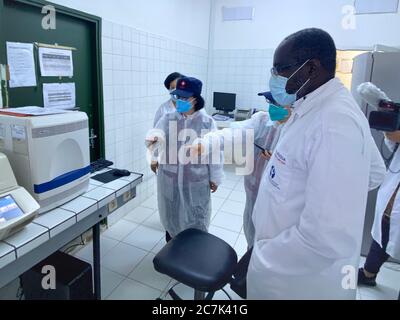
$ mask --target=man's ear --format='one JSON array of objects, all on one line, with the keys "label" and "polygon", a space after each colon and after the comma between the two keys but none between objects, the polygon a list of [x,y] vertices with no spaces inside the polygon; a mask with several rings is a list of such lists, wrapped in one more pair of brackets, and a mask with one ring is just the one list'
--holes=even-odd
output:
[{"label": "man's ear", "polygon": [[322,66],[320,61],[317,59],[311,59],[309,62],[309,75],[310,79],[314,79],[318,77],[320,73],[320,70]]}]

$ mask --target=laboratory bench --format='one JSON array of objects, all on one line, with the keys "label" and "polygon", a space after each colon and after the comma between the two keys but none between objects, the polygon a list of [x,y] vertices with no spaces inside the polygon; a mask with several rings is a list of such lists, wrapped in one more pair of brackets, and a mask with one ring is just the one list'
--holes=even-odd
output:
[{"label": "laboratory bench", "polygon": [[130,177],[122,177],[108,183],[102,183],[96,180],[92,179],[95,175],[104,173],[110,169],[105,169],[92,175],[87,192],[60,207],[38,216],[34,221],[18,232],[0,242],[0,289],[39,263],[77,238],[90,229],[93,231],[93,267],[94,295],[95,299],[101,300],[100,249],[100,223],[116,210],[136,197],[136,188],[143,180],[143,174],[132,173]]}]

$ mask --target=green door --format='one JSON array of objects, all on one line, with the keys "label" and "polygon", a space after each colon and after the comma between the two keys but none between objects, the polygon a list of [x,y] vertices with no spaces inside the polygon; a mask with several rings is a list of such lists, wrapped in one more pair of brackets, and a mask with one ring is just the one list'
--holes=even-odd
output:
[{"label": "green door", "polygon": [[56,11],[56,29],[45,30],[42,26],[42,20],[45,16],[42,12],[42,8],[48,2],[33,0],[0,0],[0,64],[7,64],[6,47],[6,41],[30,43],[39,43],[77,48],[73,52],[74,76],[70,78],[66,77],[41,77],[37,54],[37,49],[35,45],[35,57],[37,81],[37,87],[13,88],[8,89],[10,107],[33,106],[43,106],[43,83],[53,83],[74,82],[76,87],[76,105],[82,111],[86,112],[89,118],[89,132],[98,138],[91,139],[91,161],[104,157],[104,135],[101,69],[101,46],[100,41],[101,19],[96,17],[55,5]]}]

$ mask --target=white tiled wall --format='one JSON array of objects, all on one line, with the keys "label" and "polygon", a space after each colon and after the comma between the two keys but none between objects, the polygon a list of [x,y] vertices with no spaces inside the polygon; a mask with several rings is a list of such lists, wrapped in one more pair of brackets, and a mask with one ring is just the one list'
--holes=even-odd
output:
[{"label": "white tiled wall", "polygon": [[144,144],[145,133],[152,127],[153,118],[158,107],[169,98],[168,93],[163,85],[166,76],[172,72],[177,71],[203,80],[206,90],[208,59],[208,50],[200,48],[103,20],[103,67],[106,158],[114,162],[117,167],[144,173],[144,181],[138,188],[138,197],[135,202],[139,203],[154,194],[155,186],[155,179],[149,168],[146,159],[146,150]]},{"label": "white tiled wall", "polygon": [[257,96],[257,93],[267,91],[271,68],[273,63],[273,55],[274,51],[272,50],[214,50],[210,55],[209,71],[208,81],[209,89],[207,97],[210,106],[212,103],[212,92],[218,92],[237,93],[237,107],[246,109],[255,108],[259,108],[265,105],[265,100]]}]

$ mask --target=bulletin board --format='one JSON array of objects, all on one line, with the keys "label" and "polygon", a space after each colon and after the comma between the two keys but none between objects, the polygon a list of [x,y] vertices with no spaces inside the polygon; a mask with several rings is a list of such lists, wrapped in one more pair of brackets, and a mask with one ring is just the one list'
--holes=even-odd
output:
[{"label": "bulletin board", "polygon": [[[43,106],[43,84],[50,83],[75,83],[76,97],[76,105],[80,111],[86,112],[89,118],[90,132],[98,138],[92,140],[91,151],[91,160],[94,161],[100,158],[104,158],[104,124],[101,57],[101,18],[40,0],[0,0],[0,64],[7,64],[7,42],[33,43],[37,83],[36,87],[7,88],[9,107],[36,106]],[[38,55],[38,48],[43,45],[71,48],[73,56],[73,66],[74,72],[72,77],[42,77],[40,71]],[[50,5],[55,8],[56,19],[55,28],[44,28],[42,23],[47,13],[42,13],[43,7]]]}]

